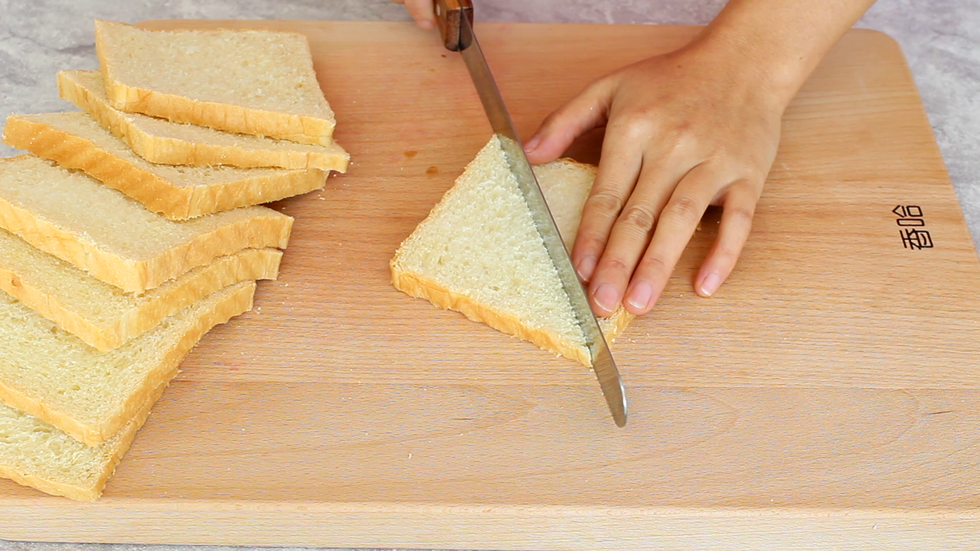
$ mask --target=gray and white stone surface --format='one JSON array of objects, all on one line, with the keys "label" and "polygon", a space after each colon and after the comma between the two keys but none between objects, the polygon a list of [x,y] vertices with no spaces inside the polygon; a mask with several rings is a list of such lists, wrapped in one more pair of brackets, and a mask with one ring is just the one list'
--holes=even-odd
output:
[{"label": "gray and white stone surface", "polygon": [[[386,0],[0,0],[0,118],[5,119],[8,114],[67,110],[69,106],[58,98],[52,75],[62,68],[96,68],[92,19],[100,18],[129,22],[166,18],[206,19],[408,20],[405,9]],[[857,25],[882,31],[897,39],[907,57],[934,132],[962,206],[975,243],[980,243],[980,0],[879,0]],[[707,24],[724,5],[724,0],[476,0],[479,19],[499,21],[676,24]],[[214,551],[238,548],[13,542],[0,540],[0,551]],[[11,156],[15,151],[0,144],[0,156]]]}]

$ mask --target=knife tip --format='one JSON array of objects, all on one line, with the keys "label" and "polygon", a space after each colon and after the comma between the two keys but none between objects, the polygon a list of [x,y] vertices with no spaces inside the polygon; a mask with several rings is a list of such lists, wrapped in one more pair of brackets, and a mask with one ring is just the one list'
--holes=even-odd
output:
[{"label": "knife tip", "polygon": [[[617,427],[622,428],[626,426],[628,417],[625,410],[620,414],[616,414],[614,413],[613,417]],[[625,408],[625,403],[624,406]]]}]

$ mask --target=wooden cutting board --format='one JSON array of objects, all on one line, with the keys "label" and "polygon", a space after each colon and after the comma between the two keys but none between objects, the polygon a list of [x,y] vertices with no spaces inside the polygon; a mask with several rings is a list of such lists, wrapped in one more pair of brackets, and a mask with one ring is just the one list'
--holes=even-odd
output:
[{"label": "wooden cutting board", "polygon": [[[0,481],[0,539],[103,542],[519,549],[966,549],[980,532],[980,299],[980,265],[907,66],[896,43],[878,32],[851,31],[818,69],[786,113],[782,141],[746,250],[733,276],[713,299],[700,299],[691,290],[691,278],[716,233],[718,212],[708,214],[655,312],[635,322],[615,346],[630,402],[632,418],[624,430],[613,426],[592,374],[582,367],[392,289],[387,260],[491,135],[462,61],[410,24],[315,22],[156,22],[151,28],[259,26],[303,32],[311,41],[321,85],[338,115],[337,139],[354,157],[348,174],[331,178],[325,190],[277,203],[297,221],[279,281],[261,283],[254,311],[210,333],[187,360],[98,502],[83,505]],[[697,31],[690,27],[482,24],[477,31],[520,131],[527,137],[546,114],[597,76],[642,57],[680,47]],[[573,157],[596,162],[600,135],[576,145]]]}]

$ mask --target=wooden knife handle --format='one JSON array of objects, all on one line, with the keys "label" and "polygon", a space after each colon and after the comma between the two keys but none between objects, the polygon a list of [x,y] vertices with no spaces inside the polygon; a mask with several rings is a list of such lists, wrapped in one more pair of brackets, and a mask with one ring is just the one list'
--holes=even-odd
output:
[{"label": "wooden knife handle", "polygon": [[467,17],[471,25],[473,21],[473,6],[471,0],[435,0],[435,15],[445,47],[452,51],[458,51],[461,47],[460,21],[463,16]]}]

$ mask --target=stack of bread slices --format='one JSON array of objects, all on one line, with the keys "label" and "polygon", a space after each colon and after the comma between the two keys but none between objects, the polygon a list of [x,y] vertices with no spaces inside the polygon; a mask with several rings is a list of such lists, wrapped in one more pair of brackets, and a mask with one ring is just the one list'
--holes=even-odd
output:
[{"label": "stack of bread slices", "polygon": [[210,328],[250,309],[257,279],[275,279],[292,227],[292,218],[259,204],[323,188],[330,170],[344,172],[350,156],[332,140],[335,118],[318,85],[308,43],[303,35],[265,31],[149,31],[118,23],[96,21],[96,47],[101,71],[63,71],[56,76],[60,95],[82,111],[10,116],[4,126],[3,143],[30,153],[0,160],[0,415],[0,475],[49,493],[80,500],[95,500],[176,371],[181,360]]}]

